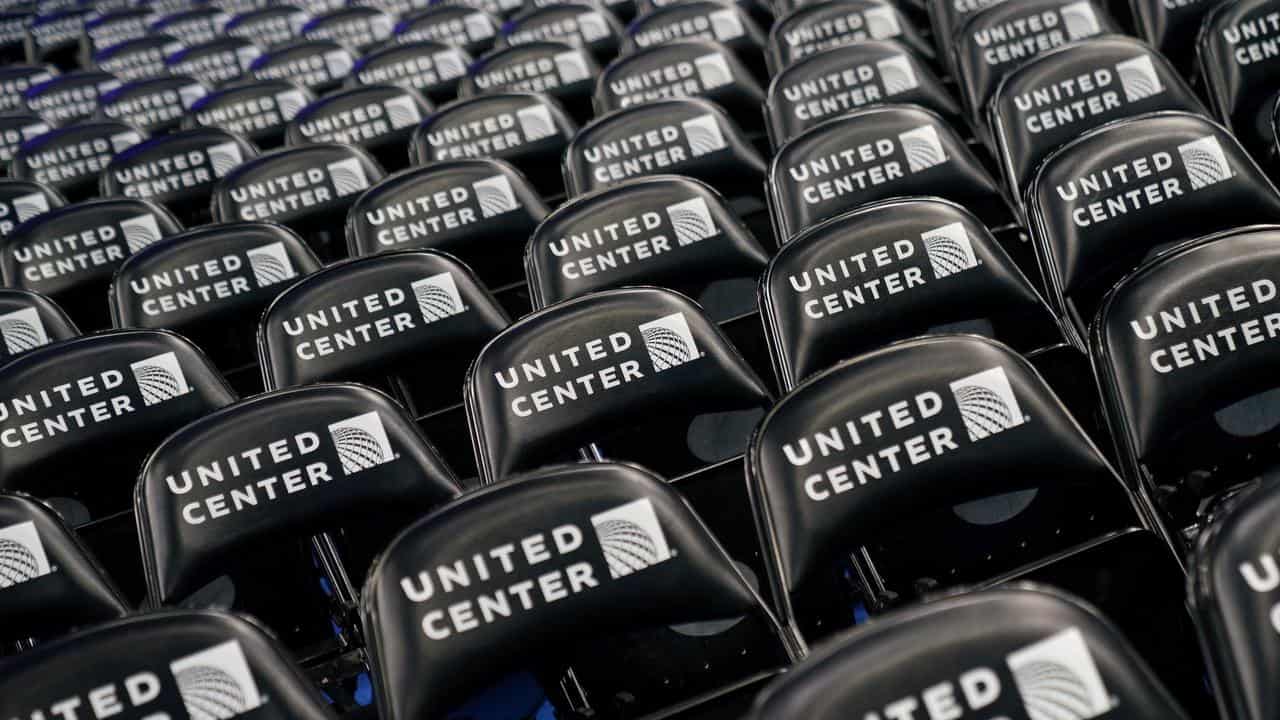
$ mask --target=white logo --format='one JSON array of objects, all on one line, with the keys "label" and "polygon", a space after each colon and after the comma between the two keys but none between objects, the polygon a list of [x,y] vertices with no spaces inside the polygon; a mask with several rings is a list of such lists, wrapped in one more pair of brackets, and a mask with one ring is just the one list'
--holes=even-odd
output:
[{"label": "white logo", "polygon": [[152,406],[186,394],[191,391],[181,367],[173,351],[132,363],[130,367],[144,402],[144,406]]},{"label": "white logo", "polygon": [[1075,40],[1091,37],[1100,33],[1100,27],[1093,9],[1089,0],[1080,0],[1082,1],[1061,6],[1060,13],[1070,39]]},{"label": "white logo", "polygon": [[32,138],[43,134],[49,132],[50,128],[46,123],[36,123],[21,129],[21,134],[24,140],[29,140]]},{"label": "white logo", "polygon": [[178,91],[181,104],[183,108],[189,109],[198,101],[204,97],[205,91],[201,85],[195,84],[180,87]]},{"label": "white logo", "polygon": [[162,46],[162,53],[167,57],[175,54],[183,50],[183,45],[178,42],[171,42],[173,43],[168,43]]},{"label": "white logo", "polygon": [[678,245],[685,246],[717,235],[719,231],[713,220],[708,207],[704,199],[700,197],[695,198],[668,206],[666,211],[673,227]]},{"label": "white logo", "polygon": [[996,367],[950,383],[950,388],[955,398],[970,440],[975,442],[1020,425],[1026,420],[1002,367]]},{"label": "white logo", "polygon": [[374,39],[379,41],[384,40],[390,36],[394,27],[394,22],[390,16],[382,15],[374,16],[369,19],[369,26],[370,32]]},{"label": "white logo", "polygon": [[704,90],[709,90],[734,83],[733,74],[725,58],[719,52],[695,58],[694,63]]},{"label": "white logo", "polygon": [[20,224],[49,210],[48,200],[44,194],[38,192],[13,199],[11,205]]},{"label": "white logo", "polygon": [[946,163],[948,159],[943,148],[936,130],[932,125],[925,125],[899,135],[900,143],[907,158],[910,171],[916,173]]},{"label": "white logo", "polygon": [[466,64],[457,50],[449,50],[433,55],[432,62],[438,77],[442,82],[465,75],[466,71]]},{"label": "white logo", "polygon": [[282,242],[276,242],[246,251],[256,282],[260,288],[267,287],[291,279],[297,275],[286,250]]},{"label": "white logo", "polygon": [[38,348],[49,343],[49,338],[37,311],[33,308],[27,308],[0,315],[0,336],[3,340],[7,354],[13,356]]},{"label": "white logo", "polygon": [[976,267],[978,263],[969,237],[963,223],[957,222],[927,231],[921,235],[935,278],[940,279]]},{"label": "white logo", "polygon": [[131,254],[136,253],[163,237],[154,215],[146,214],[121,221],[120,226],[125,237],[127,246]]},{"label": "white logo", "polygon": [[1193,190],[1200,189],[1229,179],[1234,175],[1216,136],[1210,135],[1195,141],[1181,145],[1178,149]]},{"label": "white logo", "polygon": [[339,197],[345,196],[365,190],[369,185],[364,168],[359,158],[352,158],[331,163],[327,167],[332,182]]},{"label": "white logo", "polygon": [[413,282],[411,288],[417,300],[420,311],[427,324],[462,313],[465,309],[453,276],[448,271]]},{"label": "white logo", "polygon": [[722,150],[727,146],[715,117],[707,114],[683,122],[682,127],[689,143],[692,157],[697,157]]},{"label": "white logo", "polygon": [[1016,686],[1031,720],[1088,720],[1099,717],[1113,709],[1114,703],[1104,684],[1096,664],[1080,631],[1076,628],[1070,628],[1009,655],[1006,662],[1013,673]]},{"label": "white logo", "polygon": [[868,34],[874,39],[883,39],[896,37],[900,35],[902,31],[894,8],[886,6],[868,9],[863,14]]},{"label": "white logo", "polygon": [[276,101],[281,119],[285,121],[292,120],[306,104],[306,98],[304,94],[301,90],[291,90],[279,94],[275,96]]},{"label": "white logo", "polygon": [[519,204],[514,195],[513,190],[508,178],[504,175],[497,175],[473,183],[473,189],[484,218],[496,217],[519,208]]},{"label": "white logo", "polygon": [[8,588],[50,574],[52,569],[45,551],[33,522],[29,521],[5,527],[0,529],[0,589]]},{"label": "white logo", "polygon": [[1128,102],[1134,102],[1160,94],[1164,91],[1162,84],[1149,55],[1141,55],[1130,60],[1119,63],[1115,66]]},{"label": "white logo", "polygon": [[247,71],[252,64],[261,54],[261,52],[256,45],[249,45],[240,47],[236,51],[237,62],[242,71]]},{"label": "white logo", "polygon": [[711,25],[713,37],[720,42],[738,38],[745,34],[745,30],[735,9],[725,9],[709,13],[707,17]]},{"label": "white logo", "polygon": [[656,372],[661,372],[695,360],[701,357],[685,317],[679,312],[640,325],[639,330],[646,349]]},{"label": "white logo", "polygon": [[553,58],[561,83],[566,85],[590,78],[590,72],[583,54],[579,50],[557,54]]},{"label": "white logo", "polygon": [[328,430],[335,447],[345,475],[352,475],[362,471],[394,460],[394,455],[388,438],[377,411],[367,413],[349,418],[329,425]]},{"label": "white logo", "polygon": [[208,158],[213,170],[215,177],[220,178],[225,176],[241,163],[243,159],[240,148],[236,142],[232,141],[209,147],[207,151]]},{"label": "white logo", "polygon": [[911,62],[904,54],[877,61],[877,67],[887,96],[897,95],[915,89],[920,85]]},{"label": "white logo", "polygon": [[483,15],[476,13],[464,17],[463,22],[466,33],[472,42],[476,42],[482,40],[490,38],[494,35],[494,29],[492,23]]},{"label": "white logo", "polygon": [[190,720],[225,720],[252,711],[264,703],[238,640],[231,640],[173,661],[169,666]]},{"label": "white logo", "polygon": [[543,105],[536,105],[519,109],[516,114],[527,141],[531,142],[554,136],[558,131],[556,125],[551,116],[549,109]]},{"label": "white logo", "polygon": [[330,78],[337,79],[344,77],[349,74],[354,64],[351,56],[346,50],[335,50],[325,53],[324,60]]},{"label": "white logo", "polygon": [[610,28],[604,19],[600,14],[593,12],[589,12],[578,16],[577,21],[581,38],[587,43],[591,43],[606,37],[610,36]]},{"label": "white logo", "polygon": [[417,125],[421,120],[421,115],[417,106],[412,97],[406,95],[390,99],[384,103],[391,125],[393,129],[400,129]]},{"label": "white logo", "polygon": [[121,133],[111,136],[110,141],[114,153],[119,153],[141,142],[141,135],[136,132],[131,131]]},{"label": "white logo", "polygon": [[595,515],[590,518],[605,558],[612,579],[618,579],[669,560],[672,554],[651,502],[646,497]]},{"label": "white logo", "polygon": [[107,94],[121,87],[122,83],[118,80],[109,80],[98,84],[97,88],[99,96]]}]

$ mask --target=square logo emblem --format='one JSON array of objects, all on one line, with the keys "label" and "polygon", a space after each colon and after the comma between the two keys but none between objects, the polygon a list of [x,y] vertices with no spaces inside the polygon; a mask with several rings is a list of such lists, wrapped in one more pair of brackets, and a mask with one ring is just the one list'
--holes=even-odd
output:
[{"label": "square logo emblem", "polygon": [[240,46],[236,51],[237,63],[242,72],[247,71],[255,60],[261,55],[261,50],[255,45]]},{"label": "square logo emblem", "polygon": [[132,363],[130,367],[144,402],[144,406],[153,406],[186,394],[191,391],[184,374],[174,352],[168,352]]},{"label": "square logo emblem", "polygon": [[881,60],[875,63],[887,96],[896,95],[916,89],[919,85],[918,78],[910,61],[905,55],[899,55]]},{"label": "square logo emblem", "polygon": [[8,588],[50,574],[52,569],[45,551],[33,522],[28,521],[0,528],[0,589]]},{"label": "square logo emblem", "polygon": [[504,175],[496,175],[473,183],[473,189],[483,217],[488,218],[499,216],[519,208],[519,204],[514,195],[513,189],[508,178]]},{"label": "square logo emblem", "polygon": [[41,135],[50,131],[50,126],[45,123],[37,123],[23,127],[20,132],[24,141]]},{"label": "square logo emblem", "polygon": [[697,157],[722,150],[728,146],[714,115],[707,114],[683,122],[682,127],[688,141],[692,157]]},{"label": "square logo emblem", "polygon": [[276,103],[280,116],[283,121],[291,121],[306,104],[306,98],[304,94],[301,90],[291,90],[279,94],[275,96]]},{"label": "square logo emblem", "polygon": [[548,108],[544,105],[538,104],[519,109],[516,114],[527,142],[531,142],[554,136],[559,132]]},{"label": "square logo emblem", "polygon": [[863,16],[868,35],[873,39],[884,39],[898,37],[902,31],[894,8],[886,6],[872,8],[865,11]]},{"label": "square logo emblem", "polygon": [[346,77],[350,72],[354,64],[352,57],[346,50],[336,50],[325,53],[324,60],[326,68],[331,78],[336,80]]},{"label": "square logo emblem", "polygon": [[571,51],[557,54],[553,58],[561,84],[566,85],[586,80],[590,77],[590,72],[585,58],[581,51]]},{"label": "square logo emblem", "polygon": [[923,171],[946,163],[948,159],[943,148],[936,130],[932,125],[926,125],[900,134],[899,138],[903,151],[907,158],[910,171],[914,173]]},{"label": "square logo emblem", "polygon": [[464,76],[466,72],[466,65],[461,56],[455,49],[435,54],[431,60],[439,80],[445,81]]},{"label": "square logo emblem", "polygon": [[331,163],[327,166],[330,178],[334,186],[337,196],[342,197],[363,191],[370,185],[363,166],[359,158],[351,158],[346,160]]},{"label": "square logo emblem", "polygon": [[12,201],[12,207],[18,223],[24,222],[48,211],[49,207],[47,197],[42,193],[34,193],[16,198]]},{"label": "square logo emblem", "polygon": [[233,141],[208,147],[207,152],[209,162],[212,167],[215,177],[220,178],[225,176],[243,162],[243,157],[239,145]]},{"label": "square logo emblem", "polygon": [[950,383],[950,389],[955,399],[970,440],[975,442],[1018,426],[1026,422],[1003,368],[995,367]]},{"label": "square logo emblem", "polygon": [[691,362],[701,357],[685,317],[679,312],[639,325],[639,330],[655,371],[660,372]]},{"label": "square logo emblem", "polygon": [[957,222],[922,233],[921,237],[936,280],[976,267],[978,263],[973,250],[971,240],[962,222]]},{"label": "square logo emblem", "polygon": [[745,29],[735,9],[725,9],[712,12],[707,16],[711,26],[713,37],[717,40],[722,42],[739,38],[745,34]]},{"label": "square logo emblem", "polygon": [[1051,720],[1055,718],[1070,718],[1074,720],[1088,720],[1102,716],[1112,710],[1115,704],[1107,689],[1081,632],[1075,628],[1069,628],[1044,640],[1010,654],[1007,658],[1007,663],[1014,676],[1015,684],[1029,717],[1033,720]]},{"label": "square logo emblem", "polygon": [[719,53],[714,53],[694,58],[694,64],[704,91],[728,85],[734,82],[732,71],[725,57]]},{"label": "square logo emblem", "polygon": [[411,288],[417,301],[424,320],[429,324],[463,312],[465,308],[453,277],[448,271],[413,282]]},{"label": "square logo emblem", "polygon": [[392,129],[400,129],[417,125],[421,120],[421,115],[417,106],[411,97],[407,95],[387,100],[384,104]]},{"label": "square logo emblem", "polygon": [[205,90],[201,85],[195,84],[180,87],[178,91],[180,102],[183,108],[190,109],[194,104],[205,96]]},{"label": "square logo emblem", "polygon": [[609,26],[605,20],[598,12],[588,12],[578,16],[577,21],[580,35],[583,41],[588,44],[609,36],[611,31]]},{"label": "square logo emblem", "polygon": [[119,153],[141,142],[141,137],[139,133],[130,131],[116,134],[110,137],[110,142],[114,153]]},{"label": "square logo emblem", "polygon": [[286,281],[293,278],[297,275],[282,241],[249,249],[246,253],[256,282],[259,288],[263,288]]},{"label": "square logo emblem", "polygon": [[1217,138],[1213,134],[1198,140],[1178,146],[1178,150],[1193,190],[1201,189],[1229,179],[1234,175]]},{"label": "square logo emblem", "polygon": [[7,355],[14,356],[44,346],[50,342],[49,338],[38,313],[35,308],[26,308],[0,315],[0,337],[3,341]]},{"label": "square logo emblem", "polygon": [[605,558],[612,579],[619,579],[666,561],[673,556],[650,500],[643,498],[592,516],[590,519]]},{"label": "square logo emblem", "polygon": [[1065,5],[1060,8],[1060,13],[1069,38],[1073,40],[1088,38],[1099,34],[1100,28],[1098,21],[1091,4],[1088,0],[1081,1]]},{"label": "square logo emblem", "polygon": [[1142,55],[1117,64],[1116,68],[1127,102],[1134,102],[1158,95],[1164,92],[1164,88],[1153,64],[1152,58],[1148,55]]},{"label": "square logo emblem", "polygon": [[472,42],[476,42],[493,37],[495,33],[493,25],[485,16],[478,13],[465,16],[463,20],[464,28],[467,35]]},{"label": "square logo emblem", "polygon": [[682,247],[716,235],[720,232],[715,224],[705,200],[699,196],[691,199],[668,206],[666,211],[675,233],[677,244]]},{"label": "square logo emblem", "polygon": [[161,239],[162,235],[155,217],[149,213],[121,221],[120,226],[126,241],[127,246],[131,254],[136,253]]},{"label": "square logo emblem", "polygon": [[263,700],[238,641],[231,640],[173,661],[169,666],[187,713],[192,718],[210,718],[229,719],[251,711],[262,705]]},{"label": "square logo emblem", "polygon": [[373,411],[328,425],[328,429],[345,475],[349,476],[391,461],[395,459],[386,431],[377,412]]}]

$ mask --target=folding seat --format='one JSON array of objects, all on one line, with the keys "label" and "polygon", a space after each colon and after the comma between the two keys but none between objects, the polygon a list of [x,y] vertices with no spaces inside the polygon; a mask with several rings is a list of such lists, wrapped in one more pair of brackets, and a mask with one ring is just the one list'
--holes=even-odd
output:
[{"label": "folding seat", "polygon": [[189,8],[175,11],[159,15],[151,25],[151,31],[171,35],[188,47],[208,42],[222,36],[224,26],[229,17],[223,10],[215,5],[194,4]]},{"label": "folding seat", "polygon": [[123,42],[101,49],[94,53],[87,66],[112,74],[123,83],[159,76],[167,72],[166,58],[184,48],[175,37],[159,33],[150,33],[146,37]]},{"label": "folding seat", "polygon": [[301,36],[309,40],[324,40],[337,42],[357,53],[367,52],[390,38],[394,29],[395,21],[391,16],[374,7],[364,6],[350,6],[315,15],[302,29]]},{"label": "folding seat", "polygon": [[85,331],[109,327],[109,318],[105,292],[113,273],[127,256],[166,236],[180,232],[182,227],[167,210],[148,201],[132,199],[114,199],[78,203],[39,214],[20,225],[0,241],[0,273],[6,286],[39,292],[53,298]]},{"label": "folding seat", "polygon": [[475,58],[493,47],[501,22],[496,15],[486,10],[462,4],[442,4],[404,18],[396,25],[394,43],[401,44],[421,40],[431,40],[455,45]]},{"label": "folding seat", "polygon": [[87,21],[96,14],[89,5],[76,5],[56,9],[35,6],[35,14],[26,30],[25,45],[26,59],[33,62],[49,62],[64,68],[71,69],[77,65],[81,39]]},{"label": "folding seat", "polygon": [[364,6],[377,8],[397,19],[428,8],[430,4],[429,0],[351,0],[350,5],[355,6]]},{"label": "folding seat", "polygon": [[530,301],[524,281],[523,256],[527,239],[547,214],[547,208],[526,178],[506,161],[478,158],[438,162],[392,175],[362,194],[352,205],[346,224],[349,255],[356,257],[407,249],[435,249],[449,252],[464,261],[512,313],[520,316],[530,308]]},{"label": "folding seat", "polygon": [[97,70],[77,70],[52,77],[44,82],[32,86],[22,94],[27,108],[37,113],[54,127],[65,127],[90,117],[97,112],[99,98],[120,86],[120,81],[108,73]]},{"label": "folding seat", "polygon": [[25,101],[25,92],[35,86],[45,83],[60,74],[57,68],[46,64],[17,62],[19,63],[7,63],[0,67],[0,112],[8,113],[15,112],[26,112],[30,111]]},{"label": "folding seat", "polygon": [[21,63],[26,61],[27,57],[25,45],[28,30],[36,14],[24,4],[5,12],[0,13],[0,59],[8,63]]},{"label": "folding seat", "polygon": [[385,176],[382,168],[365,152],[352,146],[337,144],[310,144],[267,153],[239,165],[223,176],[214,189],[212,196],[212,215],[215,222],[250,221],[270,221],[285,225],[303,237],[322,261],[331,261],[345,255],[345,245],[341,224],[352,204],[363,191],[380,181]]},{"label": "folding seat", "polygon": [[999,84],[1007,74],[1039,54],[1071,42],[1119,32],[1115,23],[1099,4],[1091,0],[1064,3],[1059,0],[1024,0],[1014,3],[997,3],[970,16],[955,33],[953,41],[953,69],[959,85],[961,99],[983,142],[991,146],[990,128],[986,109]]},{"label": "folding seat", "polygon": [[441,41],[419,40],[396,43],[389,43],[360,57],[352,70],[349,85],[393,84],[415,90],[431,101],[437,103],[448,102],[456,97],[458,83],[465,77],[472,58],[466,51]]},{"label": "folding seat", "polygon": [[362,600],[362,623],[367,639],[379,714],[388,720],[477,716],[468,700],[514,676],[533,686],[526,708],[511,708],[499,717],[702,718],[735,717],[746,707],[760,683],[791,663],[794,656],[778,624],[747,576],[730,558],[680,496],[659,477],[637,466],[612,464],[560,465],[515,477],[452,502],[411,526],[381,555],[370,574]]},{"label": "folding seat", "polygon": [[1038,55],[1007,74],[995,91],[988,106],[989,123],[1006,186],[1020,202],[1036,170],[1048,155],[1082,134],[1109,122],[1157,111],[1179,111],[1206,115],[1204,106],[1165,58],[1138,40],[1120,36],[1109,36],[1072,43]]},{"label": "folding seat", "polygon": [[1202,645],[1222,716],[1244,720],[1259,720],[1276,716],[1276,700],[1269,690],[1274,674],[1276,638],[1278,619],[1276,592],[1280,579],[1277,572],[1276,549],[1280,546],[1275,519],[1280,510],[1275,473],[1269,469],[1257,482],[1215,509],[1212,524],[1202,533],[1190,561],[1189,599],[1195,612]]},{"label": "folding seat", "polygon": [[1196,48],[1198,39],[1210,12],[1219,2],[1163,2],[1159,0],[1129,0],[1117,5],[1129,15],[1129,24],[1137,30],[1135,34],[1166,56],[1185,77],[1193,78],[1198,70]]},{"label": "folding seat", "polygon": [[1267,50],[1273,45],[1275,31],[1271,19],[1276,9],[1274,3],[1263,0],[1248,0],[1205,10],[1196,50],[1197,70],[1215,115],[1241,142],[1257,161],[1269,170],[1276,170],[1275,144],[1271,121],[1280,85],[1275,80],[1276,54]]},{"label": "folding seat", "polygon": [[49,126],[44,120],[34,113],[14,111],[0,113],[0,177],[4,176],[9,174],[9,167],[14,154],[25,141],[43,134],[49,131]]},{"label": "folding seat", "polygon": [[298,37],[302,29],[311,19],[310,15],[298,5],[270,3],[270,5],[256,9],[242,11],[230,17],[223,29],[227,35],[252,41],[265,50],[290,43]]},{"label": "folding seat", "polygon": [[1112,720],[1177,720],[1205,716],[1185,714],[1121,632],[1096,609],[1064,593],[1040,586],[1019,585],[985,592],[954,596],[885,617],[824,647],[765,690],[745,720],[831,720],[854,717],[876,720],[887,718],[1001,717],[1013,720],[1047,720],[1051,718],[1108,718]]},{"label": "folding seat", "polygon": [[334,41],[314,39],[302,39],[269,50],[254,61],[248,74],[258,80],[283,80],[288,81],[316,94],[321,94],[337,88],[348,76],[355,62],[353,53],[346,47]]},{"label": "folding seat", "polygon": [[1184,583],[1175,552],[1152,526],[1122,480],[1030,364],[997,341],[970,335],[938,335],[899,342],[865,354],[813,376],[781,399],[761,422],[748,449],[747,468],[755,515],[782,620],[810,645],[871,615],[959,586],[996,584],[1011,579],[1033,579],[1059,586],[1096,603],[1121,626],[1187,706],[1197,708],[1211,702],[1198,683],[1203,671],[1196,658],[1194,631],[1180,591]]},{"label": "folding seat", "polygon": [[610,12],[593,3],[566,0],[538,7],[531,7],[516,14],[503,25],[494,48],[511,47],[535,41],[562,41],[585,49],[592,53],[600,64],[606,63],[618,53],[624,28]]},{"label": "folding seat", "polygon": [[227,379],[243,396],[262,391],[256,339],[259,317],[270,302],[289,285],[321,268],[320,263],[299,236],[276,224],[235,222],[196,228],[153,245],[126,260],[115,273],[109,295],[113,326],[123,328],[169,329],[182,334],[203,349]]},{"label": "folding seat", "polygon": [[275,148],[283,145],[285,127],[299,111],[315,99],[311,93],[288,80],[260,80],[240,82],[214,91],[195,101],[183,117],[182,126],[186,129],[198,127],[217,127],[240,136],[262,149]]},{"label": "folding seat", "polygon": [[150,24],[155,17],[154,11],[145,7],[108,11],[98,10],[98,14],[85,20],[81,38],[80,55],[82,59],[89,58],[97,51],[121,43],[146,37],[150,32]]},{"label": "folding seat", "polygon": [[0,657],[21,646],[80,627],[120,618],[129,611],[129,606],[90,553],[51,508],[24,494],[0,493],[0,616],[5,620],[0,626]]},{"label": "folding seat", "polygon": [[463,98],[497,92],[541,92],[555,98],[578,123],[589,121],[592,115],[592,97],[601,69],[590,51],[559,40],[539,40],[496,49],[469,63],[457,85],[457,96]]},{"label": "folding seat", "polygon": [[16,179],[0,179],[0,238],[7,236],[20,224],[50,210],[63,207],[66,203],[61,194],[55,190],[39,182]]},{"label": "folding seat", "polygon": [[[460,493],[452,473],[415,427],[411,418],[390,398],[369,388],[346,384],[317,384],[254,396],[183,426],[152,451],[138,479],[135,501],[150,606],[210,607],[245,612],[265,622],[301,662],[313,667],[328,665],[337,674],[354,663],[340,660],[359,639],[353,636],[358,583],[375,556],[403,527]],[[355,677],[327,677],[321,683],[328,689],[354,685]]]},{"label": "folding seat", "polygon": [[1111,123],[1082,135],[1049,156],[1037,172],[1025,198],[1032,238],[1042,271],[1049,304],[1066,322],[1069,338],[1080,347],[1104,293],[1146,257],[1177,242],[1245,224],[1280,221],[1280,195],[1235,140],[1222,127],[1198,115],[1164,112]]},{"label": "folding seat", "polygon": [[175,718],[208,718],[246,715],[263,720],[328,720],[335,717],[302,673],[283,653],[273,638],[254,622],[224,612],[169,611],[130,617],[107,623],[40,647],[9,662],[0,685],[0,715],[21,719],[63,716],[88,718],[127,713],[124,717]]},{"label": "folding seat", "polygon": [[920,35],[894,4],[883,0],[829,0],[828,2],[803,4],[778,19],[770,30],[767,57],[771,75],[775,75],[800,60],[822,51],[857,43],[866,40],[890,40],[899,42],[921,58],[932,61],[935,47]]},{"label": "folding seat", "polygon": [[559,162],[577,129],[576,125],[557,101],[542,93],[502,92],[461,99],[441,106],[417,128],[409,149],[411,165],[424,165],[443,161],[485,157],[509,162],[524,174],[544,198],[559,197],[565,192],[565,179],[561,177]]},{"label": "folding seat", "polygon": [[690,0],[657,7],[638,17],[628,25],[622,54],[629,54],[637,50],[659,46],[675,40],[707,40],[719,42],[731,50],[742,64],[746,66],[760,83],[766,82],[769,75],[764,55],[769,36],[743,9],[733,2],[721,2],[717,0]]},{"label": "folding seat", "polygon": [[607,66],[596,86],[595,105],[598,113],[602,114],[666,98],[701,97],[716,103],[740,123],[747,133],[758,136],[765,129],[758,111],[764,101],[764,92],[746,66],[724,45],[713,40],[686,39],[667,42],[620,56]]},{"label": "folding seat", "polygon": [[764,112],[771,145],[776,149],[792,138],[822,122],[862,108],[891,102],[914,104],[937,113],[951,127],[959,129],[965,126],[960,105],[925,62],[907,47],[894,40],[861,40],[853,43],[817,52],[793,63],[776,73],[769,86]]},{"label": "folding seat", "polygon": [[189,45],[169,57],[166,62],[171,73],[194,76],[210,87],[217,87],[238,79],[249,71],[253,63],[263,52],[252,39],[225,35],[203,43]]},{"label": "folding seat", "polygon": [[259,331],[259,347],[265,387],[275,389],[326,381],[360,381],[392,392],[424,426],[453,466],[465,474],[472,462],[459,403],[467,367],[485,344],[509,323],[506,314],[466,267],[449,256],[431,250],[374,255],[334,265],[313,274],[280,293],[263,314]]},{"label": "folding seat", "polygon": [[58,192],[72,202],[90,199],[98,195],[98,176],[115,154],[142,142],[144,135],[132,126],[116,121],[88,121],[42,133],[22,143],[12,157],[8,173],[10,177],[37,181]]},{"label": "folding seat", "polygon": [[1061,333],[1047,306],[983,223],[963,207],[939,198],[918,197],[880,201],[832,218],[798,235],[771,259],[759,286],[759,302],[777,378],[784,389],[793,389],[807,377],[844,360],[896,341],[941,330],[971,332],[999,339],[1024,353],[1060,343]]},{"label": "folding seat", "polygon": [[75,325],[57,305],[44,296],[28,291],[4,288],[0,290],[0,364],[6,363],[20,355],[48,344],[78,336],[79,332]]},{"label": "folding seat", "polygon": [[431,106],[416,90],[387,84],[354,87],[325,94],[300,110],[285,128],[285,143],[292,146],[314,143],[341,143],[361,148],[374,157],[383,168],[393,171],[407,166],[409,141],[419,123],[431,112]]},{"label": "folding seat", "polygon": [[191,105],[208,93],[208,86],[201,80],[189,75],[180,73],[172,74],[161,72],[155,76],[127,82],[115,90],[102,96],[99,103],[98,113],[100,117],[129,125],[148,135],[160,135],[178,128]]}]

